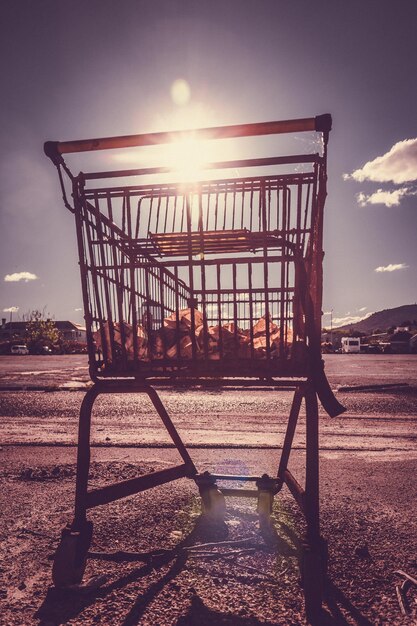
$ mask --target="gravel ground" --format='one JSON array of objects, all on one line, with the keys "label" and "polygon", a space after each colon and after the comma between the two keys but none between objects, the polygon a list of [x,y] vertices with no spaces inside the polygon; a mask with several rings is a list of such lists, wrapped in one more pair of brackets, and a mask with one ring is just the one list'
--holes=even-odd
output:
[{"label": "gravel ground", "polygon": [[[229,498],[225,525],[210,526],[201,522],[199,499],[194,485],[185,479],[93,510],[91,514],[95,529],[85,580],[93,585],[64,591],[50,586],[51,556],[57,544],[57,530],[71,517],[76,450],[72,448],[6,448],[2,452],[2,507],[5,512],[2,528],[2,624],[24,625],[81,624],[188,624],[245,624],[304,624],[302,594],[298,579],[299,537],[303,527],[301,517],[290,495],[285,490],[275,499],[275,534],[266,536],[260,530],[253,500]],[[322,624],[412,624],[417,616],[413,602],[411,616],[402,618],[395,593],[396,568],[417,575],[415,521],[411,504],[416,498],[415,474],[417,467],[417,457],[407,459],[392,453],[388,460],[375,453],[332,452],[322,456],[322,532],[330,541],[330,580]],[[90,483],[95,486],[155,469],[160,469],[176,461],[172,450],[128,450],[95,448]],[[272,473],[276,464],[276,451],[224,450],[196,450],[193,455],[201,470],[208,468],[221,472],[259,472],[261,466]],[[104,554],[119,551],[146,552],[157,548],[167,550],[163,556],[151,563],[103,560]],[[188,554],[180,546],[206,542],[247,539],[243,545],[207,549],[205,554]],[[295,452],[292,465],[295,474],[302,474],[302,452]]]},{"label": "gravel ground", "polygon": [[[0,624],[17,626],[92,625],[245,626],[304,625],[303,596],[299,581],[298,558],[304,521],[286,488],[274,500],[274,531],[265,533],[259,526],[253,499],[228,498],[225,524],[208,524],[200,515],[200,501],[194,483],[185,479],[91,510],[94,534],[83,586],[58,591],[51,585],[51,558],[57,546],[59,530],[72,517],[76,452],[76,429],[82,392],[0,392],[1,525],[0,536]],[[350,385],[408,383],[408,388],[336,394],[349,410],[339,419],[321,419],[321,504],[322,534],[329,540],[330,568],[322,625],[408,625],[417,623],[417,587],[409,590],[408,616],[402,616],[394,586],[402,580],[395,572],[398,568],[417,578],[417,537],[415,517],[417,454],[415,447],[417,412],[417,360],[378,360],[376,379],[368,357],[335,357],[328,366],[330,382],[335,389]],[[162,393],[163,399],[182,435],[188,443],[198,469],[233,474],[275,473],[285,424],[291,395],[265,392]],[[173,465],[179,461],[143,396],[101,396],[95,407],[90,485],[95,487]],[[1,369],[0,387],[20,379],[50,381],[57,376],[63,386],[80,376],[81,361],[50,361],[49,370],[40,356],[39,364],[17,359],[9,375]],[[289,465],[301,483],[304,478],[304,419],[301,415],[299,432]],[[141,552],[164,551],[150,560],[117,559],[116,551]],[[186,548],[199,543],[242,540],[241,545],[226,545],[191,551]]]}]

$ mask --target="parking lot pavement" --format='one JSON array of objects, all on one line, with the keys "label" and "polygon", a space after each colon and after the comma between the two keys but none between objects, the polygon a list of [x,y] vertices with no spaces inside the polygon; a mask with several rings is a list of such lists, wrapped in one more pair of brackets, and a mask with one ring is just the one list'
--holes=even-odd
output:
[{"label": "parking lot pavement", "polygon": [[[413,387],[417,387],[417,354],[403,355],[396,355],[342,354],[340,355],[323,355],[326,373],[333,390],[345,386],[353,386],[395,384],[406,384]],[[40,387],[55,387],[63,385],[83,387],[90,382],[88,367],[87,355],[4,356],[0,354],[0,390],[5,388]]]}]

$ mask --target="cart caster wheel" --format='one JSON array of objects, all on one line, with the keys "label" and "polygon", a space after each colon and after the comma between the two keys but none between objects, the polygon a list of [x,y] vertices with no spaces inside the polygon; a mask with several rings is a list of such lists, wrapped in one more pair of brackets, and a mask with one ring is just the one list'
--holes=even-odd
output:
[{"label": "cart caster wheel", "polygon": [[302,551],[300,568],[301,582],[304,592],[306,618],[309,623],[315,625],[320,623],[320,618],[321,614],[328,560],[328,552],[327,543],[324,539],[320,539],[318,546],[312,546],[306,543],[302,547]]},{"label": "cart caster wheel", "polygon": [[263,474],[256,482],[258,490],[257,510],[259,518],[260,527],[266,529],[271,527],[271,516],[273,509],[274,494],[278,492],[277,485],[277,480],[270,477],[266,474]]},{"label": "cart caster wheel", "polygon": [[203,490],[201,494],[202,502],[202,510],[203,514],[210,518],[214,520],[221,520],[225,517],[226,509],[225,497],[221,492],[216,486],[212,486]]},{"label": "cart caster wheel", "polygon": [[55,554],[52,571],[52,579],[55,587],[60,588],[81,583],[85,571],[88,551],[91,543],[93,526],[92,522],[86,522],[82,530],[78,531],[72,530],[70,526],[63,528],[61,539]]},{"label": "cart caster wheel", "polygon": [[257,512],[259,516],[259,522],[261,527],[270,527],[272,522],[271,517],[272,512],[273,508],[273,503],[274,497],[272,493],[264,491],[260,491],[258,496],[257,507]]}]

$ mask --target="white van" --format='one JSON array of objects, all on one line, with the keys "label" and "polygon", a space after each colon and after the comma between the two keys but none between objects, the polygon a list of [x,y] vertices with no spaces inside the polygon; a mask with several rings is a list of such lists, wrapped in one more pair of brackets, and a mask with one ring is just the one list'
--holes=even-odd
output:
[{"label": "white van", "polygon": [[342,353],[360,353],[360,338],[358,337],[342,337],[341,342],[341,349]]},{"label": "white van", "polygon": [[20,345],[15,345],[11,347],[11,354],[16,355],[28,355],[29,353],[29,351],[26,345],[22,344]]}]

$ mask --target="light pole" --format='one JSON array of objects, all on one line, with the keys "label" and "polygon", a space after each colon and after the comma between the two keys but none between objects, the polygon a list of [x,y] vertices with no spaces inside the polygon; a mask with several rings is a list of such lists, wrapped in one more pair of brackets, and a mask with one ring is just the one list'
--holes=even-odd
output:
[{"label": "light pole", "polygon": [[333,309],[331,309],[330,312],[330,332],[331,338],[330,336],[332,346],[333,348],[333,334],[332,321]]}]

